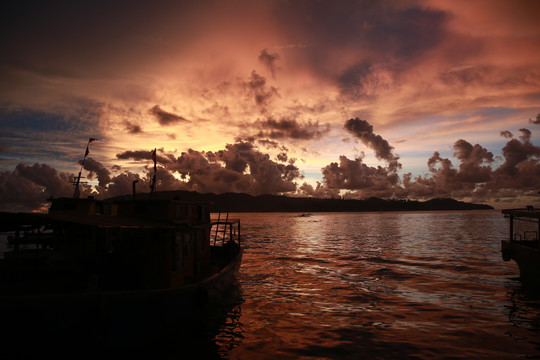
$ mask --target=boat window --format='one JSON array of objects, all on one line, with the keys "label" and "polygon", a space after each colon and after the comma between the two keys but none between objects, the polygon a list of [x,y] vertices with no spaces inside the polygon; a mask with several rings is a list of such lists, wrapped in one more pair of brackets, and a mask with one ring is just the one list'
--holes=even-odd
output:
[{"label": "boat window", "polygon": [[176,207],[176,217],[179,218],[185,218],[188,214],[188,210],[186,205],[182,204],[177,204]]},{"label": "boat window", "polygon": [[526,218],[515,218],[514,221],[513,236],[513,240],[535,241],[538,240],[538,231],[539,225],[537,221]]},{"label": "boat window", "polygon": [[190,234],[188,233],[184,233],[183,239],[183,243],[184,249],[183,254],[185,257],[189,257],[193,255],[192,245],[191,240]]},{"label": "boat window", "polygon": [[178,232],[175,235],[174,239],[171,239],[171,272],[183,271],[183,234]]},{"label": "boat window", "polygon": [[198,214],[198,220],[201,221],[203,220],[203,207],[201,206],[197,206]]}]

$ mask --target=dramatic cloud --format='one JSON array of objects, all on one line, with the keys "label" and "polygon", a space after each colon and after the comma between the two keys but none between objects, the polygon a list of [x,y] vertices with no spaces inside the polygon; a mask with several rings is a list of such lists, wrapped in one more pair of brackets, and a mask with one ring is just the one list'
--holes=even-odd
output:
[{"label": "dramatic cloud", "polygon": [[[148,163],[152,162],[152,154],[153,150],[130,150],[120,153],[116,154],[116,159],[129,159],[137,161],[148,161]],[[156,154],[156,159],[157,163],[161,164],[165,164],[169,163],[174,162],[174,155],[169,153],[164,153],[163,149],[157,149]]]},{"label": "dramatic cloud", "polygon": [[275,66],[276,61],[280,58],[279,54],[275,53],[269,54],[271,53],[268,53],[267,49],[263,49],[261,53],[258,58],[270,71],[273,77],[275,77],[275,73],[277,69],[276,64]]},{"label": "dramatic cloud", "polygon": [[89,174],[87,175],[88,179],[92,180],[95,174],[98,180],[97,192],[100,193],[104,191],[109,183],[111,182],[110,171],[100,163],[92,158],[89,157],[85,159],[84,165],[84,169],[89,171]]},{"label": "dramatic cloud", "polygon": [[394,188],[399,180],[398,175],[394,172],[379,166],[377,167],[371,167],[363,163],[363,159],[359,157],[353,160],[348,159],[346,156],[340,156],[339,163],[334,162],[322,169],[323,179],[325,185],[331,189],[338,189],[355,190],[359,198],[364,198],[374,196],[388,198],[394,196]]},{"label": "dramatic cloud", "polygon": [[330,130],[329,125],[324,126],[320,126],[318,122],[314,123],[309,121],[305,123],[298,123],[296,119],[283,118],[276,120],[270,117],[265,120],[260,120],[254,123],[254,127],[261,129],[261,130],[256,137],[263,138],[280,139],[284,138],[309,140],[310,139],[317,139],[321,137]]},{"label": "dramatic cloud", "polygon": [[[29,166],[23,163],[19,163],[13,171],[0,172],[0,211],[21,211],[38,210],[44,206],[47,198],[54,197],[72,196],[74,189],[72,182],[74,175],[60,172],[46,164],[36,164]],[[83,188],[83,193],[88,190]]]},{"label": "dramatic cloud", "polygon": [[331,188],[324,186],[321,182],[317,182],[315,189],[311,184],[303,183],[298,189],[298,195],[303,197],[324,198],[340,198],[340,189],[336,188]]},{"label": "dramatic cloud", "polygon": [[[228,144],[224,150],[215,153],[210,156],[219,161],[224,161],[226,169],[230,169],[242,175],[249,167],[249,186],[242,191],[256,195],[265,193],[272,194],[294,192],[296,188],[295,180],[301,178],[301,176],[298,168],[292,164],[287,164],[277,163],[271,160],[269,155],[261,152],[254,148],[253,144],[246,142],[241,142],[234,144]],[[248,184],[241,182],[245,186]]]},{"label": "dramatic cloud", "polygon": [[453,148],[456,150],[454,156],[461,161],[460,162],[458,177],[459,182],[472,183],[470,184],[489,182],[491,175],[491,167],[489,166],[493,161],[493,154],[478,144],[472,145],[464,140],[460,139],[454,144]]},{"label": "dramatic cloud", "polygon": [[[203,152],[190,149],[176,158],[171,154],[166,154],[158,158],[158,164],[163,165],[158,170],[158,179],[160,179],[164,169],[167,175],[177,173],[182,180],[175,184],[180,188],[197,191],[205,193],[242,192],[255,195],[264,194],[274,194],[292,192],[296,190],[295,180],[301,178],[298,168],[291,163],[285,164],[276,162],[270,159],[270,156],[259,151],[250,142],[238,142],[234,144],[228,144],[225,149],[215,152]],[[149,158],[151,152],[145,151],[128,151],[117,155],[118,158],[143,159]],[[173,179],[169,177],[169,183],[174,184]]]},{"label": "dramatic cloud", "polygon": [[498,187],[505,188],[518,188],[523,187],[527,188],[531,186],[538,186],[540,178],[538,177],[540,168],[539,160],[540,158],[540,147],[533,145],[530,141],[530,131],[526,129],[521,129],[523,136],[521,136],[521,142],[515,139],[511,139],[502,150],[505,161],[495,172]]},{"label": "dramatic cloud", "polygon": [[100,197],[111,197],[124,195],[128,194],[132,194],[133,190],[133,182],[137,180],[136,187],[136,192],[148,193],[150,190],[150,180],[148,176],[145,179],[141,178],[139,174],[134,174],[130,172],[126,172],[114,177],[108,185],[106,190],[104,193],[100,193]]},{"label": "dramatic cloud", "polygon": [[398,161],[400,156],[395,156],[393,153],[394,148],[384,139],[380,135],[376,135],[373,131],[373,127],[366,120],[362,120],[358,118],[350,119],[346,121],[344,128],[352,134],[363,143],[375,152],[375,154],[378,159],[387,161],[391,170],[395,170],[401,168],[401,165]]},{"label": "dramatic cloud", "polygon": [[160,125],[165,126],[172,125],[181,122],[188,122],[188,120],[181,116],[165,111],[158,106],[160,105],[156,105],[149,110],[150,115],[154,115],[160,124]]},{"label": "dramatic cloud", "polygon": [[137,134],[142,133],[142,129],[140,125],[135,124],[129,121],[126,121],[126,129],[129,133],[133,134]]},{"label": "dramatic cloud", "polygon": [[267,86],[266,82],[266,78],[258,74],[254,71],[252,71],[249,81],[244,83],[244,85],[248,90],[249,93],[253,98],[258,108],[261,113],[266,113],[267,109],[271,102],[274,97],[279,96],[277,88],[273,86]]},{"label": "dramatic cloud", "polygon": [[511,139],[502,150],[505,162],[494,170],[490,165],[494,160],[493,154],[478,144],[473,145],[463,140],[458,140],[454,145],[455,151],[454,155],[460,162],[459,169],[453,168],[452,163],[449,159],[441,157],[437,151],[428,161],[428,165],[431,176],[418,176],[413,180],[410,173],[404,176],[403,185],[407,196],[422,198],[450,196],[458,198],[472,198],[482,201],[493,200],[499,200],[506,197],[515,197],[520,194],[525,195],[535,194],[540,183],[540,147],[534,146],[529,140],[530,132],[526,129],[521,129],[523,135],[520,141],[516,139]]},{"label": "dramatic cloud", "polygon": [[529,122],[535,124],[540,124],[540,112],[538,115],[537,113],[536,119],[532,120],[534,119],[529,119]]}]

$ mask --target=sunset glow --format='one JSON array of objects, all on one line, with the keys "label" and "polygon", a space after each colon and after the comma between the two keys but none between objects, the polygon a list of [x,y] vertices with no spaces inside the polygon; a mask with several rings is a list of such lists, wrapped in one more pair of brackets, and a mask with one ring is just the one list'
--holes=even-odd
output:
[{"label": "sunset glow", "polygon": [[183,189],[217,193],[234,192],[284,194],[294,196],[332,196],[424,199],[447,197],[490,204],[498,208],[540,204],[540,146],[536,146],[540,133],[540,3],[535,1],[336,1],[204,1],[56,2],[54,6],[41,2],[8,5],[2,17],[0,74],[0,210],[38,210],[47,197],[72,196],[72,179],[78,172],[88,139],[93,137],[83,175],[88,178],[82,194],[106,197],[130,193],[133,179],[140,179],[140,190],[149,184],[152,169],[151,150],[157,147],[158,177],[157,190]]}]

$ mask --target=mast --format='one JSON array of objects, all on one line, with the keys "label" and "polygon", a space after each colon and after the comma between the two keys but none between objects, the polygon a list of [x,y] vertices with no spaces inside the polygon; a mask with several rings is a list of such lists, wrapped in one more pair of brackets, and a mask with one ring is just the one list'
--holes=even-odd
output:
[{"label": "mast", "polygon": [[152,152],[151,156],[154,163],[154,172],[151,185],[151,192],[150,197],[151,199],[153,195],[155,199],[155,191],[156,179],[157,167],[156,148],[152,151]]},{"label": "mast", "polygon": [[92,142],[98,140],[94,138],[89,138],[86,149],[78,176],[76,179],[75,183],[75,187],[74,194],[73,198],[77,199],[80,198],[80,188],[79,188],[81,176],[85,161],[86,158],[89,153],[89,144]]}]

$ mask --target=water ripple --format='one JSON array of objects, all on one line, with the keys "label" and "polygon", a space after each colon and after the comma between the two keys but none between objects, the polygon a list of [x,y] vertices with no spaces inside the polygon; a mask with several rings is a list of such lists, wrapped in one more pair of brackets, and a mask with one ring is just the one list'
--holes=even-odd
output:
[{"label": "water ripple", "polygon": [[505,221],[498,212],[441,212],[432,213],[327,213],[301,217],[296,214],[234,214],[242,219],[246,250],[239,278],[242,302],[229,323],[218,336],[222,357],[234,359],[295,359],[299,358],[322,359],[392,359],[399,358],[422,359],[444,358],[451,359],[540,357],[540,298],[526,293],[515,279],[518,275],[516,264],[503,262],[500,253],[500,240],[507,232]]}]

